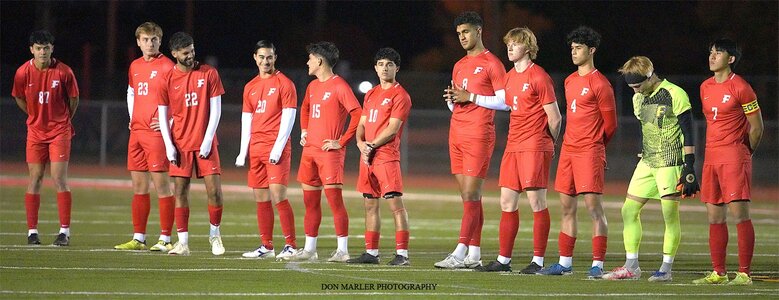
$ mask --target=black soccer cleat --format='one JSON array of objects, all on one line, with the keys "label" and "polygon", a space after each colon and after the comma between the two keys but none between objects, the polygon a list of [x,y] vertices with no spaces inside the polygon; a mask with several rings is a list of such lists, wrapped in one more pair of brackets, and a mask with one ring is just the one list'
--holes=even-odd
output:
[{"label": "black soccer cleat", "polygon": [[402,255],[395,255],[394,259],[388,263],[388,265],[395,266],[409,266],[410,264],[410,262],[408,258]]},{"label": "black soccer cleat", "polygon": [[53,243],[53,245],[58,246],[69,246],[69,237],[64,233],[59,233],[57,237]]},{"label": "black soccer cleat", "polygon": [[378,256],[374,256],[366,252],[366,253],[361,254],[360,256],[356,258],[352,258],[347,260],[346,263],[350,263],[369,264],[378,264],[379,262],[379,258]]},{"label": "black soccer cleat", "polygon": [[534,262],[531,262],[529,265],[520,271],[520,274],[525,274],[532,275],[537,274],[535,273],[539,271],[544,268],[543,267]]},{"label": "black soccer cleat", "polygon": [[498,261],[493,261],[488,264],[489,265],[476,267],[474,271],[481,272],[510,272],[512,271],[510,263],[506,264],[503,264]]},{"label": "black soccer cleat", "polygon": [[40,236],[36,233],[33,233],[28,236],[28,240],[27,241],[28,245],[40,245],[41,243],[39,237]]}]

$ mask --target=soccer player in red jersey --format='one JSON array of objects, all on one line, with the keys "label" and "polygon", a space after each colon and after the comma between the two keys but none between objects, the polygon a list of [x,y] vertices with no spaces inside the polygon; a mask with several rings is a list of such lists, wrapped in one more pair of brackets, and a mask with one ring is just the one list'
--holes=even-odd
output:
[{"label": "soccer player in red jersey", "polygon": [[[219,228],[222,216],[223,202],[220,178],[221,171],[216,132],[221,114],[221,96],[225,92],[217,70],[209,65],[200,63],[195,60],[194,42],[191,36],[183,32],[176,32],[169,41],[172,56],[178,61],[166,77],[166,82],[161,86],[158,110],[161,131],[166,150],[166,155],[171,164],[169,173],[174,179],[176,201],[175,206],[175,217],[178,241],[168,253],[172,255],[189,255],[188,236],[189,202],[188,196],[191,178],[194,170],[196,177],[204,179],[208,201],[208,209],[210,225],[209,238],[212,254],[221,256],[225,251],[222,241]],[[170,118],[172,125],[167,124]]]},{"label": "soccer player in red jersey", "polygon": [[578,69],[565,79],[566,113],[567,123],[555,181],[555,190],[559,192],[562,211],[562,222],[558,238],[559,262],[540,272],[546,275],[562,275],[572,272],[572,258],[578,230],[577,221],[577,197],[582,196],[592,222],[592,264],[587,276],[593,279],[602,277],[603,271],[603,264],[607,247],[607,223],[602,204],[602,197],[606,164],[606,146],[616,132],[617,120],[613,88],[608,80],[594,65],[594,57],[599,47],[601,38],[600,34],[590,28],[582,26],[568,33],[566,45],[570,46],[572,62]]},{"label": "soccer player in red jersey", "polygon": [[701,84],[700,91],[703,112],[707,123],[705,157],[702,174],[701,199],[707,206],[709,225],[709,244],[713,270],[708,276],[694,281],[697,284],[721,284],[728,283],[726,271],[726,260],[728,239],[727,216],[728,209],[737,226],[739,268],[734,279],[728,284],[735,285],[751,285],[750,269],[755,243],[754,228],[749,215],[751,191],[752,161],[751,157],[761,140],[764,127],[756,95],[751,86],[740,76],[734,73],[733,69],[741,58],[741,51],[735,42],[729,39],[719,39],[709,45],[709,68],[715,75]]},{"label": "soccer player in red jersey", "polygon": [[18,106],[28,117],[26,122],[27,126],[26,159],[30,175],[30,179],[25,196],[25,202],[28,230],[28,244],[40,244],[39,234],[37,228],[41,186],[46,164],[51,163],[51,174],[57,193],[57,202],[60,224],[60,230],[53,244],[57,246],[68,246],[70,238],[70,221],[72,197],[67,181],[67,171],[70,152],[71,138],[75,134],[71,122],[79,101],[79,91],[76,79],[70,67],[52,57],[55,39],[47,30],[32,32],[29,38],[29,47],[33,58],[20,66],[15,73],[12,94]]},{"label": "soccer player in red jersey", "polygon": [[557,104],[552,79],[544,69],[532,61],[537,55],[539,49],[535,35],[529,28],[513,28],[502,38],[507,46],[508,58],[515,66],[506,73],[506,103],[511,109],[509,130],[506,148],[502,159],[499,183],[501,187],[501,213],[499,236],[500,251],[497,260],[483,267],[478,267],[476,271],[501,272],[509,272],[513,248],[519,225],[518,201],[521,191],[526,193],[534,216],[533,231],[534,256],[529,265],[520,272],[524,274],[534,274],[542,268],[544,255],[547,244],[550,222],[546,201],[546,194],[550,167],[554,151],[554,141],[559,137],[561,117]]},{"label": "soccer player in red jersey", "polygon": [[[242,123],[240,152],[236,159],[235,165],[241,167],[245,165],[247,153],[249,157],[248,186],[252,188],[257,207],[256,211],[261,244],[257,249],[244,253],[242,257],[265,259],[269,258],[288,259],[296,252],[296,240],[294,220],[294,214],[287,198],[287,189],[290,171],[291,147],[289,137],[294,124],[297,107],[297,93],[293,82],[275,67],[277,56],[275,46],[270,41],[263,40],[256,42],[253,56],[260,73],[245,85],[243,96]],[[272,204],[278,209],[280,221],[286,244],[277,256],[273,244],[274,211]]]},{"label": "soccer player in red jersey", "polygon": [[408,216],[402,198],[403,189],[400,162],[400,146],[403,124],[408,118],[412,104],[410,96],[404,88],[395,80],[400,64],[400,55],[393,48],[381,48],[374,57],[374,67],[381,83],[366,93],[364,102],[363,112],[358,125],[356,134],[358,148],[362,151],[357,189],[364,197],[366,230],[365,235],[366,252],[358,257],[347,260],[347,263],[379,263],[380,218],[379,209],[379,197],[386,199],[393,213],[395,226],[396,253],[389,265],[400,266],[409,265],[408,253],[409,231]]},{"label": "soccer player in red jersey", "polygon": [[166,252],[173,248],[170,238],[174,217],[175,199],[170,189],[168,174],[169,163],[165,155],[165,147],[159,130],[158,107],[160,85],[164,83],[164,78],[175,63],[159,51],[163,32],[160,26],[152,22],[145,22],[135,30],[136,42],[143,55],[131,63],[128,73],[129,82],[127,93],[128,112],[130,117],[127,167],[131,174],[134,195],[131,204],[131,211],[134,233],[131,241],[113,247],[119,250],[146,250],[146,230],[150,208],[149,182],[150,178],[154,183],[158,198],[161,231],[158,243],[150,247],[148,250]]},{"label": "soccer player in red jersey", "polygon": [[483,218],[481,189],[486,176],[495,143],[494,110],[509,110],[505,103],[504,79],[505,68],[498,58],[484,47],[482,40],[483,21],[477,13],[470,11],[463,13],[456,18],[454,24],[461,45],[468,54],[455,64],[452,74],[452,86],[446,89],[443,97],[452,112],[449,135],[449,152],[451,163],[451,171],[458,183],[464,208],[458,243],[454,251],[443,260],[435,263],[435,267],[451,269],[458,268],[474,268],[481,265],[480,241]]},{"label": "soccer player in red jersey", "polygon": [[[333,73],[333,67],[337,64],[339,57],[338,48],[331,42],[319,42],[307,46],[308,58],[308,74],[316,77],[307,87],[301,107],[301,136],[300,143],[303,148],[297,179],[302,185],[304,202],[306,209],[304,224],[306,239],[304,249],[297,251],[293,257],[294,260],[318,260],[316,246],[321,217],[321,194],[323,189],[333,214],[337,244],[337,248],[327,261],[334,262],[344,262],[350,258],[348,251],[348,215],[344,205],[342,193],[345,147],[354,136],[362,111],[361,107],[348,83],[341,77]],[[343,130],[348,115],[350,120],[347,130]]]}]

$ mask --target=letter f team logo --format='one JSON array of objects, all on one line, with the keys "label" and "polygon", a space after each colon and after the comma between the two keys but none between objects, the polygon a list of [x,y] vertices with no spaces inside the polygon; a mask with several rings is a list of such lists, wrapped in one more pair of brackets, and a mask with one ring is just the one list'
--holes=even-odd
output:
[{"label": "letter f team logo", "polygon": [[581,92],[581,96],[582,96],[586,95],[589,91],[589,89],[585,87],[586,88],[583,88]]},{"label": "letter f team logo", "polygon": [[205,79],[198,79],[197,86],[199,88],[203,86],[205,81]]},{"label": "letter f team logo", "polygon": [[157,74],[157,71],[155,70],[153,70],[150,75],[149,79],[150,79],[154,78]]},{"label": "letter f team logo", "polygon": [[331,96],[331,92],[325,92],[323,96],[322,101],[326,100]]},{"label": "letter f team logo", "polygon": [[270,88],[268,93],[267,96],[269,96],[273,94],[274,92],[275,94],[276,88]]},{"label": "letter f team logo", "polygon": [[52,89],[57,87],[59,84],[59,80],[52,80],[52,84],[51,87]]},{"label": "letter f team logo", "polygon": [[483,67],[477,67],[474,69],[474,73],[472,74],[477,74],[481,72],[483,69]]}]

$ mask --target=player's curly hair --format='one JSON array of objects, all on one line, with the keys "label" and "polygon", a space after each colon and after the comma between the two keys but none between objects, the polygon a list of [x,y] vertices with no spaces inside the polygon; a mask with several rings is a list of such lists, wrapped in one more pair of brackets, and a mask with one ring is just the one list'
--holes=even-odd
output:
[{"label": "player's curly hair", "polygon": [[396,66],[400,66],[401,60],[400,54],[394,49],[389,47],[385,47],[378,50],[374,57],[374,64],[376,64],[379,60],[384,59],[386,59],[393,62]]},{"label": "player's curly hair", "polygon": [[461,13],[454,21],[454,26],[455,28],[460,25],[465,24],[469,24],[473,25],[477,27],[482,27],[483,25],[483,21],[479,14],[473,11],[468,11]]},{"label": "player's curly hair", "polygon": [[718,51],[723,51],[728,53],[728,55],[735,57],[734,61],[730,66],[733,70],[740,60],[742,56],[741,48],[737,44],[736,42],[728,38],[721,38],[713,41],[709,44],[709,51],[713,47]]},{"label": "player's curly hair", "polygon": [[169,41],[169,47],[171,51],[174,51],[185,48],[189,46],[194,44],[194,40],[190,35],[184,32],[175,32],[171,37]]},{"label": "player's curly hair", "polygon": [[573,43],[582,44],[588,47],[593,48],[598,48],[600,44],[601,40],[601,35],[590,27],[580,26],[569,33],[566,38],[567,44],[569,46]]},{"label": "player's curly hair", "polygon": [[309,44],[306,48],[307,53],[315,55],[321,57],[330,67],[334,67],[338,63],[339,59],[339,51],[335,44],[331,42],[323,41],[321,42]]},{"label": "player's curly hair", "polygon": [[53,46],[55,39],[54,37],[49,31],[45,30],[39,30],[31,33],[29,39],[29,46],[33,46],[33,44],[37,44],[41,45],[52,44]]}]

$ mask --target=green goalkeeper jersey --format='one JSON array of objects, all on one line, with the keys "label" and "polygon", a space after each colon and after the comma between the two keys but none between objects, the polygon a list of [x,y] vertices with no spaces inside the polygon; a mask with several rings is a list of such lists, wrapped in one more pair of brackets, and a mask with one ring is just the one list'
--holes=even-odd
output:
[{"label": "green goalkeeper jersey", "polygon": [[649,167],[656,168],[682,165],[684,161],[683,145],[684,140],[678,120],[678,116],[691,108],[689,98],[686,92],[678,86],[664,79],[649,97],[637,92],[633,97],[634,114],[640,121],[643,136],[642,143],[642,159]]}]

